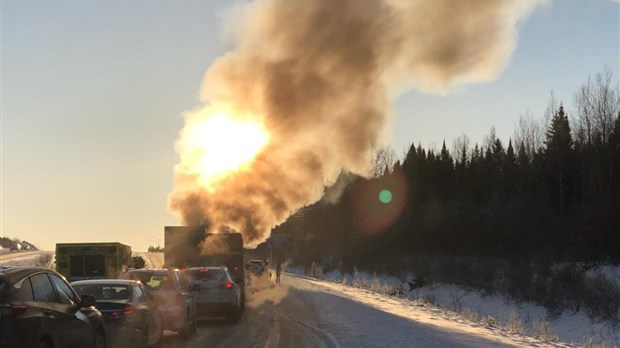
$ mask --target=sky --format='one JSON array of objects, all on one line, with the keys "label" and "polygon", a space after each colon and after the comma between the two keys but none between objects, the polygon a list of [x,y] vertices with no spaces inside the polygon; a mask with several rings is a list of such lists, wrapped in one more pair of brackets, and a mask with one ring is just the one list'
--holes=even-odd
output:
[{"label": "sky", "polygon": [[[198,105],[200,87],[205,71],[215,59],[234,48],[222,21],[229,9],[239,3],[220,1],[185,1],[181,4],[164,1],[15,1],[1,1],[1,198],[0,235],[28,240],[49,251],[59,242],[117,241],[132,245],[134,250],[144,250],[150,245],[163,245],[163,226],[178,224],[177,218],[167,210],[167,197],[173,187],[173,167],[179,160],[174,144],[183,125],[182,113]],[[439,149],[444,138],[449,148],[455,137],[465,133],[475,142],[480,142],[493,125],[501,139],[507,142],[520,116],[528,112],[540,118],[548,103],[551,92],[571,110],[573,94],[587,78],[610,67],[616,84],[620,73],[620,2],[608,0],[554,0],[539,8],[519,24],[517,47],[504,71],[494,82],[459,87],[444,96],[411,90],[396,96],[389,143],[400,156],[412,142]]]}]

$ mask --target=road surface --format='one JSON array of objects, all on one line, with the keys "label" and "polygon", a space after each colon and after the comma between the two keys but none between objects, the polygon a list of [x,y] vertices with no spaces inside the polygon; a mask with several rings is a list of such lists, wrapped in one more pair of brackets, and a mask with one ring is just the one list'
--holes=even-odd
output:
[{"label": "road surface", "polygon": [[[480,326],[475,326],[438,315],[434,312],[411,307],[409,315],[401,311],[397,314],[390,312],[390,299],[371,299],[368,303],[355,294],[343,292],[337,284],[325,287],[322,283],[301,277],[284,274],[281,288],[285,293],[279,305],[268,302],[248,308],[239,324],[226,324],[215,321],[202,322],[196,335],[185,341],[181,341],[176,335],[167,333],[162,346],[171,348],[192,347],[270,347],[324,347],[328,348],[345,347],[543,347],[548,345],[530,338],[514,336]],[[275,291],[267,289],[267,293]],[[383,303],[371,303],[377,301]]]}]

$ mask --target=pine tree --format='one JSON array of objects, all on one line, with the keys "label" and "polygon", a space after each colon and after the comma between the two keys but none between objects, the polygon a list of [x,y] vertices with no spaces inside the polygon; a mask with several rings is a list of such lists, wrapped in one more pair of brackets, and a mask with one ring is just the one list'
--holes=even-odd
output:
[{"label": "pine tree", "polygon": [[503,173],[504,177],[503,181],[504,185],[504,189],[508,196],[512,196],[512,192],[516,192],[518,179],[517,178],[517,165],[514,150],[511,139],[509,139],[509,143],[503,163]]},{"label": "pine tree", "polygon": [[548,186],[551,198],[552,206],[558,208],[561,214],[565,214],[573,196],[575,172],[572,136],[567,115],[564,110],[561,104],[551,121],[549,128],[546,133],[546,149],[545,154],[547,167],[546,170]]}]

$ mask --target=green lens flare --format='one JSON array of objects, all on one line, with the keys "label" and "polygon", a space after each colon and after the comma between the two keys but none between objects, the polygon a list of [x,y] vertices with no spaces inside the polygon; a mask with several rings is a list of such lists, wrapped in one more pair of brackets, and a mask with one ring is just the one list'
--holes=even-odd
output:
[{"label": "green lens flare", "polygon": [[393,198],[392,192],[389,190],[385,189],[381,191],[380,192],[378,197],[381,202],[385,204],[390,203],[392,200],[392,196]]}]

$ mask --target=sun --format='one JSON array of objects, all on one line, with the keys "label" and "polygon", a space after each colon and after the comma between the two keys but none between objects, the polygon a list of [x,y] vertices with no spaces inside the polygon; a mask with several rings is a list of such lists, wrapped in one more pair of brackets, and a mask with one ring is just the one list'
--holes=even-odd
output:
[{"label": "sun", "polygon": [[198,175],[204,185],[210,186],[217,180],[225,177],[247,165],[255,158],[269,141],[269,134],[262,124],[262,119],[253,113],[238,111],[229,105],[210,105],[186,116],[186,125],[182,133],[179,148],[181,156],[181,170],[190,175]]}]

